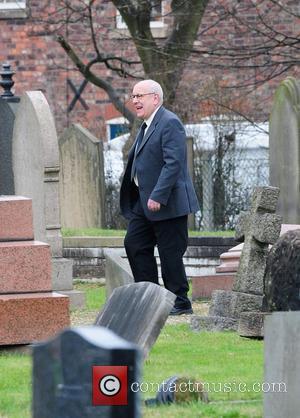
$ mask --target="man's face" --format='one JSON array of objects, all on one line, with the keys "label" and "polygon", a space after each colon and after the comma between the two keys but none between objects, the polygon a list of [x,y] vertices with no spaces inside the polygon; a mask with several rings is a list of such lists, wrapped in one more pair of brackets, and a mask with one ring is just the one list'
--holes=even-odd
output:
[{"label": "man's face", "polygon": [[[150,87],[146,83],[140,82],[134,86],[132,94],[134,96],[132,100],[137,117],[145,120],[149,118],[154,111],[158,107],[159,103],[159,98],[157,94],[152,92]],[[140,97],[136,97],[136,95],[143,95]]]}]

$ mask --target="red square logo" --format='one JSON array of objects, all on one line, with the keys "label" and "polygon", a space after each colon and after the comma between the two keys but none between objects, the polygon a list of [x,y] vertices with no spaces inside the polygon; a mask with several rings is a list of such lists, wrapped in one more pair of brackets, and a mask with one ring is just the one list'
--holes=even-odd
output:
[{"label": "red square logo", "polygon": [[127,405],[128,403],[127,392],[128,394],[128,366],[92,366],[92,402],[94,406],[101,405]]}]

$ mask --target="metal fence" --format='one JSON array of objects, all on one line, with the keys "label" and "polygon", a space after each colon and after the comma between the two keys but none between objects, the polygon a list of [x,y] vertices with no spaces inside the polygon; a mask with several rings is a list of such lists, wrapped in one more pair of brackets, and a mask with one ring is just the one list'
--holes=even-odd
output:
[{"label": "metal fence", "polygon": [[219,230],[234,229],[238,217],[241,211],[245,211],[249,208],[250,200],[253,189],[257,186],[264,186],[269,184],[269,163],[268,158],[248,158],[247,156],[236,153],[228,156],[222,160],[218,160],[214,154],[201,158],[194,162],[194,182],[200,205],[201,210],[196,214],[196,229],[203,230]]}]

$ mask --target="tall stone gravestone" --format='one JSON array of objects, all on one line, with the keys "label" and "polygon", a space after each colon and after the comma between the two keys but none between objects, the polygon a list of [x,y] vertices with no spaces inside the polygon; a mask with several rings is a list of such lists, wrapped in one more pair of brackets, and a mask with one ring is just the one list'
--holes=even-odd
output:
[{"label": "tall stone gravestone", "polygon": [[264,386],[263,390],[264,402],[264,418],[298,418],[300,409],[299,384],[300,386],[300,312],[275,312],[266,317],[265,324],[264,347]]},{"label": "tall stone gravestone", "polygon": [[273,106],[270,117],[270,138],[269,142],[270,162],[270,182],[272,186],[279,187],[281,192],[278,205],[278,211],[283,217],[283,222],[291,224],[300,224],[300,123],[300,81],[289,77],[281,83],[276,91]]},{"label": "tall stone gravestone", "polygon": [[13,133],[13,166],[15,189],[16,194],[32,198],[33,206],[33,220],[36,239],[50,244],[52,253],[53,275],[53,290],[67,292],[71,299],[82,296],[77,292],[72,291],[72,261],[62,258],[62,242],[60,220],[59,195],[59,157],[57,137],[53,116],[43,93],[39,91],[31,91],[24,94],[21,99],[16,115]]},{"label": "tall stone gravestone", "polygon": [[244,244],[238,270],[234,282],[232,291],[217,290],[213,292],[212,302],[209,313],[210,317],[199,317],[195,316],[192,320],[192,327],[195,329],[205,328],[218,330],[229,329],[237,329],[240,317],[245,312],[254,312],[261,311],[263,306],[264,276],[269,244],[273,244],[279,236],[281,225],[281,217],[275,214],[276,206],[279,193],[279,189],[274,187],[257,187],[253,193],[251,207],[249,212],[241,214],[236,230],[236,240],[240,241],[244,240]]},{"label": "tall stone gravestone", "polygon": [[151,347],[155,342],[174,304],[176,296],[171,292],[160,286],[150,282],[139,282],[118,287],[113,291],[108,300],[96,319],[95,325],[107,327],[123,338],[140,346],[143,350],[145,356],[147,355]]},{"label": "tall stone gravestone", "polygon": [[59,147],[61,168],[60,173],[60,191],[61,213],[62,226],[70,228],[79,228],[100,227],[104,227],[104,206],[105,194],[104,173],[103,150],[103,144],[87,130],[78,124],[73,124],[70,128],[66,129],[63,134],[59,139]]},{"label": "tall stone gravestone", "polygon": [[139,393],[130,389],[132,384],[139,381],[140,376],[141,358],[138,348],[134,345],[122,339],[109,330],[101,327],[86,327],[66,330],[54,339],[34,347],[33,356],[33,418],[140,418],[140,406]]}]

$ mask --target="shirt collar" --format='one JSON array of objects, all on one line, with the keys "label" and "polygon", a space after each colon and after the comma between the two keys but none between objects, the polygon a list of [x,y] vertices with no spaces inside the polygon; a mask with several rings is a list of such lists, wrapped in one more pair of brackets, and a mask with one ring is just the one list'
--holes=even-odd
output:
[{"label": "shirt collar", "polygon": [[155,115],[160,108],[162,106],[160,106],[150,115],[151,116],[147,119],[143,121],[147,124],[147,126],[146,130],[148,129],[153,120],[155,116]]}]

